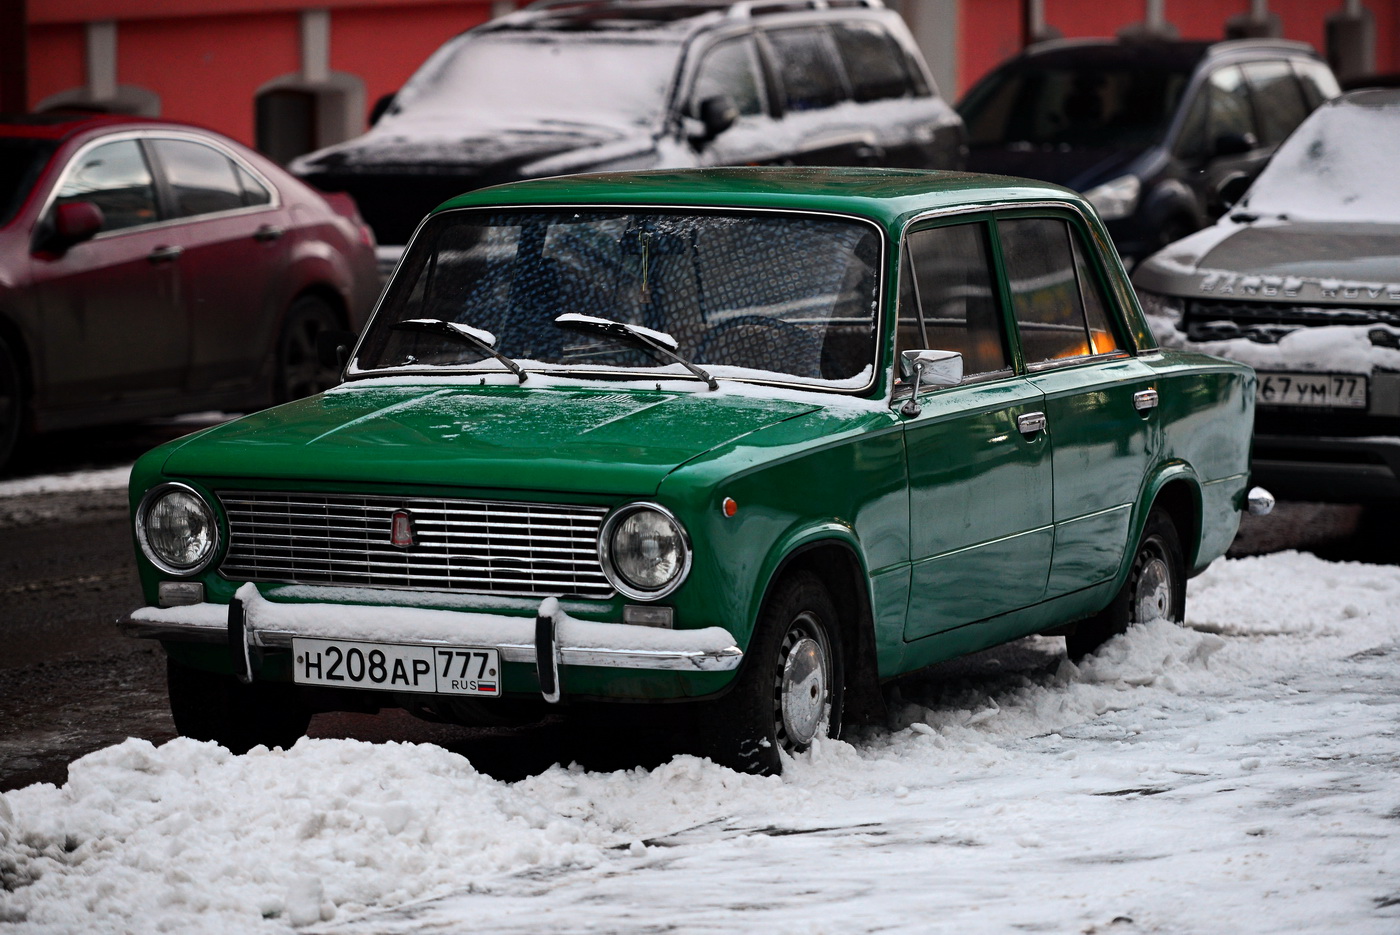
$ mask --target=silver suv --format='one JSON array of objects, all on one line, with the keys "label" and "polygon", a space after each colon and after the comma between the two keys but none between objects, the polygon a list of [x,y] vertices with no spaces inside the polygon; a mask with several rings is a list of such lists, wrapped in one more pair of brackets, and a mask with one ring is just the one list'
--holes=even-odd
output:
[{"label": "silver suv", "polygon": [[706,2],[702,0],[577,0],[539,3],[459,35],[434,52],[398,93],[375,110],[379,118],[366,135],[296,159],[292,171],[323,190],[351,193],[382,244],[403,244],[429,209],[463,191],[511,180],[583,172],[679,167],[762,164],[962,168],[965,150],[962,120],[935,89],[927,67],[901,18],[876,0],[807,0],[803,2]]}]

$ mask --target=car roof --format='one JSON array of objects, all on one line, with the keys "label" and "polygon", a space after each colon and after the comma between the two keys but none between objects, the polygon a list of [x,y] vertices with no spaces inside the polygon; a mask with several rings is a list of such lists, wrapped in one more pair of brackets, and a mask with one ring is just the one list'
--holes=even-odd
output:
[{"label": "car roof", "polygon": [[527,31],[532,30],[582,32],[605,31],[665,31],[684,34],[722,23],[748,21],[769,15],[807,13],[829,18],[834,10],[885,10],[882,0],[539,0],[523,10],[498,18],[478,27],[472,32]]},{"label": "car roof", "polygon": [[1316,55],[1308,43],[1277,39],[1209,40],[1171,40],[1152,37],[1136,37],[1120,39],[1078,39],[1056,40],[1036,44],[1026,49],[1017,60],[1023,62],[1033,61],[1040,64],[1128,63],[1143,67],[1162,67],[1189,70],[1205,59],[1252,53],[1273,53],[1277,55]]},{"label": "car roof", "polygon": [[906,169],[767,167],[741,167],[582,175],[530,180],[481,189],[458,196],[439,207],[438,211],[483,206],[536,206],[559,205],[723,207],[743,209],[813,211],[854,215],[872,219],[894,231],[916,214],[961,207],[984,207],[993,204],[1058,202],[1084,206],[1080,196],[1067,188],[1032,180],[965,172]]},{"label": "car roof", "polygon": [[126,115],[116,115],[70,111],[60,111],[38,114],[0,114],[0,137],[56,140],[60,141],[90,130],[150,127],[181,128],[207,132],[198,127],[150,118]]}]

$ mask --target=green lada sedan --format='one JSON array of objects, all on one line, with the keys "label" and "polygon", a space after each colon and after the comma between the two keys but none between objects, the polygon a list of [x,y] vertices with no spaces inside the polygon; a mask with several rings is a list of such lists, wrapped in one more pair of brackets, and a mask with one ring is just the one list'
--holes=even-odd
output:
[{"label": "green lada sedan", "polygon": [[132,470],[131,497],[140,574],[148,603],[122,625],[165,646],[173,717],[181,734],[241,749],[293,743],[316,711],[402,708],[435,720],[493,724],[625,704],[665,705],[701,751],[740,770],[778,772],[785,756],[881,711],[881,683],[934,663],[1039,632],[1065,634],[1070,655],[1082,656],[1138,620],[1183,618],[1186,579],[1225,552],[1243,511],[1268,499],[1247,486],[1255,376],[1247,366],[1156,346],[1100,220],[1077,194],[1041,183],[969,174],[889,170],[740,169],[552,178],[480,190],[445,203],[420,225],[365,332],[343,346],[344,382],[331,390],[174,441],[146,454]]}]

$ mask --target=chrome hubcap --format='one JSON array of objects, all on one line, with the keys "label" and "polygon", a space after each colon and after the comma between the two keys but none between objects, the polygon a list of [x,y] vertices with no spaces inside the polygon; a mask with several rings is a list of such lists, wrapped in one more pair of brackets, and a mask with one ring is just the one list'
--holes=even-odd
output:
[{"label": "chrome hubcap", "polygon": [[1153,557],[1144,564],[1139,574],[1135,612],[1135,620],[1140,623],[1158,619],[1172,620],[1172,590],[1171,571],[1167,562],[1162,557]]},{"label": "chrome hubcap", "polygon": [[824,645],[811,635],[811,628],[803,625],[807,615],[802,615],[794,624],[784,645],[786,650],[777,688],[781,729],[789,746],[803,747],[811,743],[830,718],[830,704],[828,678],[829,662]]}]

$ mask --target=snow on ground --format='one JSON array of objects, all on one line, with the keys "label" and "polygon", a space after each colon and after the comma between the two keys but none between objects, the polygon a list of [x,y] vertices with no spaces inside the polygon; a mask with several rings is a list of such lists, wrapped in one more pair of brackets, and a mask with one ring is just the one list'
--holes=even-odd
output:
[{"label": "snow on ground", "polygon": [[0,481],[0,498],[47,493],[109,490],[127,487],[132,465],[126,465],[112,468],[90,470],[67,473],[42,475],[5,481]]},{"label": "snow on ground", "polygon": [[320,739],[236,758],[214,745],[178,740],[159,747],[133,739],[75,761],[66,786],[34,785],[0,797],[0,933],[72,932],[383,933],[919,932],[1396,933],[1400,926],[1400,568],[1324,562],[1309,555],[1286,553],[1219,563],[1191,583],[1187,629],[1160,623],[1137,628],[1079,667],[1055,657],[1058,641],[1033,640],[1045,666],[968,681],[906,683],[889,726],[848,743],[829,742],[790,763],[782,778],[745,777],[687,756],[653,769],[599,774],[561,766],[513,784],[487,778],[463,758],[435,747]]}]

